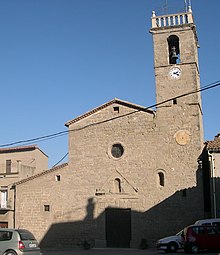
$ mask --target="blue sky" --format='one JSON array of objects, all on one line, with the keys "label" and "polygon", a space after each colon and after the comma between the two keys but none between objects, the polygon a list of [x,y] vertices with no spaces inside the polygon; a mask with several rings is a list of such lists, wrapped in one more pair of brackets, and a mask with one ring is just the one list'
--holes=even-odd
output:
[{"label": "blue sky", "polygon": [[[22,0],[0,0],[0,44],[1,128],[0,141],[1,145],[51,134],[67,130],[64,124],[68,121],[114,98],[118,98],[147,107],[155,103],[155,87],[153,63],[153,52],[152,37],[149,31],[151,24],[151,11],[156,9],[156,13],[163,14],[167,2],[169,13],[184,10],[184,0]],[[218,61],[220,46],[219,20],[220,0],[209,1],[191,0],[193,12],[198,34],[200,46],[199,53],[199,61],[201,76],[201,85],[205,86],[220,79],[219,65]],[[202,93],[204,120],[204,130],[205,140],[212,140],[220,130],[220,120],[219,116],[220,102],[220,86]],[[64,135],[54,139],[46,140],[37,144],[49,157],[49,166],[56,164],[68,151],[68,136]]]}]

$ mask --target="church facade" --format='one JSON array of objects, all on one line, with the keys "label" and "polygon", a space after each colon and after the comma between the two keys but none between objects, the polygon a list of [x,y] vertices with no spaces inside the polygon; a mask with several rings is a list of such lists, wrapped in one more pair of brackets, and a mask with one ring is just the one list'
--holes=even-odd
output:
[{"label": "church facade", "polygon": [[150,31],[153,37],[156,86],[156,110],[151,109],[118,99],[114,99],[70,121],[65,124],[69,131],[69,162],[34,176],[15,183],[14,189],[16,193],[15,210],[15,227],[27,228],[33,232],[40,241],[42,247],[56,247],[60,248],[86,244],[98,247],[139,247],[144,244],[153,245],[157,239],[169,234],[173,234],[189,224],[208,215],[204,208],[204,178],[202,166],[199,159],[203,149],[203,133],[201,99],[200,93],[196,93],[200,87],[200,80],[197,49],[198,41],[191,8],[187,12],[173,15],[160,16],[152,15],[152,26]]}]

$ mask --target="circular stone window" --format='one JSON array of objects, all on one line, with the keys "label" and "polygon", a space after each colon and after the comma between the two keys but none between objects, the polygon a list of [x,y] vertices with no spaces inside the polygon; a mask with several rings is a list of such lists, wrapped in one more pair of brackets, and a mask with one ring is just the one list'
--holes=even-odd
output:
[{"label": "circular stone window", "polygon": [[112,145],[111,153],[114,158],[119,158],[123,155],[124,151],[124,150],[123,146],[119,143],[115,143],[117,144]]}]

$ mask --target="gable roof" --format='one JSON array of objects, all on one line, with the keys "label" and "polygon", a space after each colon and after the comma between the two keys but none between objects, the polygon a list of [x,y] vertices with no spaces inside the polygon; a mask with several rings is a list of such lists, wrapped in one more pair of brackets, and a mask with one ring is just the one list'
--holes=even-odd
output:
[{"label": "gable roof", "polygon": [[64,163],[58,166],[47,170],[37,174],[29,177],[25,179],[23,179],[13,184],[13,185],[17,186],[15,185],[19,185],[27,182],[37,178],[45,175],[58,170],[62,170],[61,169],[66,167],[67,165],[68,167],[68,163]]},{"label": "gable roof", "polygon": [[43,153],[47,158],[48,156],[36,145],[30,145],[28,146],[24,146],[12,147],[4,148],[0,148],[0,154],[7,153],[23,152],[28,151],[32,151],[37,149]]},{"label": "gable roof", "polygon": [[155,111],[146,107],[135,104],[122,100],[116,98],[98,107],[93,109],[88,112],[84,113],[86,114],[81,115],[76,118],[69,121],[65,123],[65,126],[68,127],[72,124],[97,112],[111,105],[116,103],[120,105],[126,106],[127,107],[132,108],[138,111],[142,111],[147,112],[153,114],[155,114]]},{"label": "gable roof", "polygon": [[206,146],[207,150],[212,151],[220,151],[220,133],[218,133],[215,137],[213,141],[208,141],[206,142]]}]

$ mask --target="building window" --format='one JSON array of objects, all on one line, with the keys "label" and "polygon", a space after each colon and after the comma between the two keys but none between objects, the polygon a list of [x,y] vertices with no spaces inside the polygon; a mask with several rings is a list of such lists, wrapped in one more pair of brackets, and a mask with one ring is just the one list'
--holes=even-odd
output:
[{"label": "building window", "polygon": [[56,175],[55,178],[55,179],[57,182],[61,181],[61,176],[60,175]]},{"label": "building window", "polygon": [[173,99],[173,105],[176,105],[177,103],[177,99]]},{"label": "building window", "polygon": [[8,228],[8,222],[0,222],[0,228]]},{"label": "building window", "polygon": [[11,172],[12,164],[11,160],[6,160],[6,174],[10,174]]},{"label": "building window", "polygon": [[50,210],[50,205],[44,205],[44,211],[45,211],[49,212]]},{"label": "building window", "polygon": [[123,155],[124,151],[124,150],[123,146],[119,143],[117,143],[113,145],[111,151],[112,156],[115,158],[119,158]]},{"label": "building window", "polygon": [[158,174],[159,184],[160,186],[164,187],[165,183],[165,179],[164,174],[163,172],[159,172]]},{"label": "building window", "polygon": [[8,194],[7,186],[1,186],[0,195],[0,208],[7,208]]},{"label": "building window", "polygon": [[117,106],[118,107],[113,107],[114,112],[120,113],[119,112],[119,107]]}]

